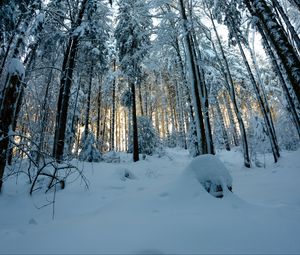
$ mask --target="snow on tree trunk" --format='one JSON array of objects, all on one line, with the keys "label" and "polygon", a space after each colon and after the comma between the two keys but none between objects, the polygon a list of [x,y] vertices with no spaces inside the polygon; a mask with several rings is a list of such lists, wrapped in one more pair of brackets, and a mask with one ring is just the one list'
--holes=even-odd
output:
[{"label": "snow on tree trunk", "polygon": [[276,135],[274,134],[271,126],[271,122],[268,116],[264,102],[263,102],[259,88],[256,82],[248,62],[243,49],[235,28],[233,23],[233,32],[238,46],[241,54],[248,73],[249,75],[250,80],[252,84],[258,101],[260,106],[265,123],[268,133],[273,154],[275,163],[277,162],[279,157],[280,157],[279,149],[278,145],[276,141]]},{"label": "snow on tree trunk", "polygon": [[201,154],[208,154],[208,147],[206,138],[206,134],[203,115],[202,110],[202,104],[200,96],[199,86],[199,77],[197,77],[196,61],[195,57],[193,53],[193,49],[190,32],[188,30],[187,26],[188,26],[187,22],[188,22],[186,14],[183,0],[179,0],[179,4],[182,20],[183,18],[184,39],[186,50],[188,67],[189,73],[189,77],[191,85],[191,89],[194,107],[196,128],[197,132],[197,138],[199,147],[201,144]]},{"label": "snow on tree trunk", "polygon": [[[287,85],[281,70],[278,62],[277,61],[276,57],[271,47],[268,39],[260,23],[256,23],[256,26],[261,36],[263,45],[266,52],[270,59],[271,60],[274,71],[278,77],[286,98],[289,108],[289,113],[290,111],[292,116],[299,138],[300,136],[300,122],[296,109],[294,102],[291,96]],[[255,15],[254,14],[251,8],[249,9],[252,11],[252,15]]]},{"label": "snow on tree trunk", "polygon": [[[233,104],[233,108],[237,118],[239,125],[241,136],[243,148],[244,162],[245,167],[250,168],[250,158],[249,153],[248,142],[244,123],[242,119],[242,117],[237,104],[234,85],[233,79],[230,71],[228,62],[225,54],[223,48],[220,38],[218,33],[211,13],[209,13],[212,24],[217,38],[217,40],[221,53],[223,59],[225,64],[225,71],[221,63],[222,70],[224,71],[222,71],[225,77],[225,83],[227,87],[231,100]],[[226,101],[227,109],[229,109],[228,114],[229,112],[229,118],[234,127],[235,127],[233,116],[231,112],[230,102],[229,101],[226,95],[224,95]],[[234,131],[234,135],[236,133],[235,129]]]},{"label": "snow on tree trunk", "polygon": [[284,30],[277,21],[275,16],[271,9],[268,5],[265,0],[254,0],[248,1],[244,0],[245,3],[250,12],[254,14],[258,18],[262,28],[268,36],[273,47],[276,53],[280,59],[289,80],[292,86],[297,98],[300,104],[300,62],[299,58],[294,50],[292,46],[289,42]]},{"label": "snow on tree trunk", "polygon": [[[68,111],[70,94],[72,83],[73,72],[75,67],[76,61],[76,53],[78,48],[79,42],[79,33],[74,32],[69,39],[66,51],[64,57],[62,68],[62,77],[60,83],[60,87],[56,117],[56,121],[55,130],[53,150],[53,155],[56,159],[59,162],[63,160],[64,147],[65,143],[65,137],[67,122]],[[81,25],[88,0],[82,0],[81,6],[76,22],[74,29],[78,29]]]},{"label": "snow on tree trunk", "polygon": [[282,7],[278,1],[279,0],[272,0],[272,2],[275,7],[279,12],[287,27],[289,31],[293,41],[295,44],[297,50],[300,51],[300,41],[299,37],[291,23],[288,17],[284,11]]},{"label": "snow on tree trunk", "polygon": [[21,92],[23,86],[22,81],[25,75],[25,70],[23,65],[18,58],[12,58],[8,67],[8,72],[4,88],[1,94],[0,117],[0,191],[1,193],[3,182],[3,178],[6,164],[8,149],[9,141],[12,130],[12,126],[16,112],[16,104],[20,95],[20,90]]}]

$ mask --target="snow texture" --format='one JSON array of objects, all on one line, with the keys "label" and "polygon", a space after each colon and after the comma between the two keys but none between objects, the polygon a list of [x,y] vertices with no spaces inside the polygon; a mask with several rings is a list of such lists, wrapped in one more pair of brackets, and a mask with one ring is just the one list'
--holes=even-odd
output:
[{"label": "snow texture", "polygon": [[8,67],[8,71],[10,75],[17,75],[21,77],[22,79],[25,75],[25,70],[24,66],[20,61],[20,60],[16,58],[12,58]]},{"label": "snow texture", "polygon": [[[274,165],[271,153],[266,155],[266,168],[244,168],[242,155],[237,151],[222,151],[217,154],[223,165],[216,159],[202,158],[191,160],[187,151],[175,149],[167,149],[165,157],[149,156],[145,159],[134,163],[130,154],[120,153],[121,164],[75,162],[89,180],[89,189],[85,190],[80,179],[67,181],[65,189],[56,191],[55,219],[51,220],[52,206],[43,206],[53,199],[53,193],[35,193],[32,197],[28,196],[27,176],[19,175],[6,180],[0,202],[0,254],[7,254],[132,254],[293,254],[300,254],[300,193],[298,192],[300,175],[299,167],[300,163],[299,151],[293,152],[283,152],[280,162]],[[234,193],[229,192],[221,200],[209,195],[191,172],[203,177],[197,165],[200,161],[210,169],[216,167],[220,168],[208,177],[219,179],[213,175],[219,172],[225,179],[229,177],[224,172],[224,164],[233,178]]]}]

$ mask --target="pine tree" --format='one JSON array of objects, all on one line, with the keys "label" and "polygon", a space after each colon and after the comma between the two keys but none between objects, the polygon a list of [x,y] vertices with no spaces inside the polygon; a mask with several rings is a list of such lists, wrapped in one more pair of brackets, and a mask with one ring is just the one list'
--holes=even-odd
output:
[{"label": "pine tree", "polygon": [[133,161],[138,161],[139,159],[138,150],[139,152],[138,143],[138,134],[136,110],[136,99],[135,86],[141,75],[141,63],[149,49],[152,23],[149,12],[148,2],[140,0],[121,0],[119,3],[119,8],[118,23],[115,31],[115,35],[117,42],[117,46],[120,65],[123,72],[128,79],[130,89],[132,96],[132,110],[133,132]]}]

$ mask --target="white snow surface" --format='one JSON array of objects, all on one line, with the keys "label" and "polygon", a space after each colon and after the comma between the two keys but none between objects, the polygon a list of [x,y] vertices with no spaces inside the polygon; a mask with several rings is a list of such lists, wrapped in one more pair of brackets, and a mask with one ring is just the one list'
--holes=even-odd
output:
[{"label": "white snow surface", "polygon": [[16,75],[16,74],[20,76],[22,78],[24,78],[25,74],[25,70],[24,66],[20,61],[20,60],[16,58],[12,58],[10,62],[8,67],[8,71],[10,75]]},{"label": "white snow surface", "polygon": [[[0,196],[0,254],[63,254],[67,253],[80,254],[213,254],[220,253],[235,254],[239,253],[254,254],[300,254],[300,194],[299,190],[300,170],[300,151],[292,152],[283,152],[279,163],[273,164],[271,155],[266,155],[266,168],[255,168],[247,169],[243,167],[242,155],[236,151],[227,152],[221,151],[216,155],[225,165],[233,179],[233,193],[229,193],[221,199],[215,198],[206,192],[197,179],[186,172],[192,160],[186,151],[178,149],[169,149],[164,157],[149,156],[144,160],[133,163],[130,155],[121,154],[121,163],[84,163],[74,161],[84,172],[89,181],[89,190],[85,190],[80,180],[69,180],[65,189],[56,192],[55,219],[52,221],[52,206],[47,206],[37,209],[52,199],[53,193],[44,194],[37,192],[32,196],[28,196],[29,186],[24,175],[4,182],[3,192]],[[123,178],[124,173],[135,178]]]}]

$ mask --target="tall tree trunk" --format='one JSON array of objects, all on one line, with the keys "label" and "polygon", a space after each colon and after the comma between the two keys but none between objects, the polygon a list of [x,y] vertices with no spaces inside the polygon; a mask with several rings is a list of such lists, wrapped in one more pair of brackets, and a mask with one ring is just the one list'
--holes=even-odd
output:
[{"label": "tall tree trunk", "polygon": [[50,87],[52,80],[53,74],[53,70],[51,69],[49,74],[46,86],[46,89],[42,106],[41,113],[41,119],[39,136],[38,147],[37,149],[39,150],[36,157],[36,161],[39,165],[39,163],[41,157],[41,153],[39,152],[43,151],[43,148],[45,136],[45,131],[47,126],[48,112],[47,108],[49,103],[48,104],[49,97],[49,93]]},{"label": "tall tree trunk", "polygon": [[260,106],[261,110],[265,123],[270,141],[275,163],[277,162],[279,157],[280,157],[279,148],[277,142],[276,136],[273,131],[272,128],[271,122],[268,116],[266,108],[262,98],[261,95],[259,88],[256,82],[251,69],[248,62],[243,49],[241,43],[234,26],[234,23],[231,19],[231,21],[233,28],[233,32],[238,46],[241,54],[248,73],[250,80],[252,84],[258,101]]},{"label": "tall tree trunk", "polygon": [[189,70],[191,73],[190,78],[192,94],[194,107],[197,136],[198,144],[201,145],[201,154],[208,154],[208,147],[206,139],[206,134],[203,115],[202,110],[202,103],[200,98],[199,83],[199,77],[197,77],[196,59],[194,58],[193,49],[190,33],[187,28],[188,24],[188,20],[186,14],[183,0],[179,0],[180,9],[181,15],[183,22],[184,31],[185,35],[184,34],[185,43],[187,54],[187,61],[189,66]]},{"label": "tall tree trunk", "polygon": [[[54,138],[53,155],[58,162],[60,162],[63,160],[63,156],[65,141],[65,136],[67,121],[68,110],[70,94],[72,83],[73,72],[75,67],[75,60],[79,42],[79,36],[75,35],[70,38],[64,57],[62,69],[62,75],[59,94],[57,110],[55,134]],[[88,0],[83,0],[74,29],[80,26],[82,22],[84,13],[87,5]]]},{"label": "tall tree trunk", "polygon": [[266,94],[262,80],[261,81],[260,71],[257,63],[255,54],[254,49],[254,35],[253,33],[252,47],[252,49],[250,45],[249,48],[250,54],[254,68],[254,69],[256,73],[258,83],[257,84],[258,87],[261,92],[262,102],[265,107],[265,109],[267,116],[266,116],[269,120],[271,131],[273,132],[274,136],[274,143],[277,145],[278,149],[279,150],[277,138],[273,120],[267,97]]},{"label": "tall tree trunk", "polygon": [[[112,111],[111,128],[111,133],[110,148],[113,152],[115,149],[115,121],[116,97],[115,92],[116,94],[116,81],[115,76],[113,80],[112,91]],[[116,69],[116,62],[114,59],[113,64],[113,70],[115,73]]]},{"label": "tall tree trunk", "polygon": [[[1,61],[0,72],[0,79],[2,75],[4,70],[5,65],[9,55],[11,49],[15,38],[17,34],[17,32],[15,31],[11,36],[8,42],[8,44],[3,57]],[[19,17],[15,26],[15,30],[18,30],[20,24],[23,20],[24,15],[22,13]],[[1,90],[1,86],[0,88]]]},{"label": "tall tree trunk", "polygon": [[271,9],[268,5],[265,0],[243,0],[250,12],[258,18],[263,30],[267,34],[270,41],[276,53],[279,58],[286,73],[289,81],[292,86],[299,103],[300,103],[300,61],[297,54],[294,50],[293,46],[289,42],[284,30],[279,24],[274,14]]},{"label": "tall tree trunk", "polygon": [[137,117],[136,114],[136,101],[135,96],[136,98],[135,91],[135,85],[132,81],[130,84],[132,96],[132,117],[133,135],[133,160],[134,162],[139,161],[139,153],[138,136]]},{"label": "tall tree trunk", "polygon": [[[289,107],[289,112],[291,112],[292,118],[296,128],[299,138],[300,136],[300,123],[299,116],[298,116],[294,102],[291,96],[287,85],[279,65],[276,59],[276,57],[271,47],[268,39],[267,36],[263,30],[261,25],[262,24],[258,23],[256,25],[259,32],[261,36],[264,48],[268,56],[270,57],[272,64],[274,70],[279,79],[280,83],[282,87]],[[251,7],[250,10],[252,11]]]},{"label": "tall tree trunk", "polygon": [[[209,154],[215,154],[214,149],[210,120],[209,115],[209,102],[207,88],[204,75],[204,70],[199,66],[198,61],[197,62],[197,70],[199,78],[200,84],[199,83],[200,87],[199,90],[201,93],[201,98],[203,98],[203,103],[202,108],[204,112],[204,117],[205,129],[207,145]],[[197,41],[194,30],[193,31],[193,36],[192,36],[195,52],[194,50],[195,59],[197,60],[197,56],[201,62],[202,58],[201,53],[199,49],[200,48]]]},{"label": "tall tree trunk", "polygon": [[[16,105],[18,98],[20,94],[19,92],[22,86],[23,74],[19,72],[21,70],[15,70],[14,73],[8,73],[2,94],[2,99],[0,107],[0,138],[1,136],[0,143],[0,191],[1,193],[3,182],[3,178],[6,164],[8,149],[10,138],[10,134],[14,119],[16,109]],[[11,70],[16,66],[21,66],[22,65],[20,61],[14,58],[10,64],[12,66]]]},{"label": "tall tree trunk", "polygon": [[[97,119],[96,130],[96,134],[97,144],[99,144],[100,140],[101,121],[101,92],[102,78],[100,78],[99,83],[98,93],[97,98]],[[98,149],[100,149],[99,147]]]},{"label": "tall tree trunk", "polygon": [[55,146],[54,156],[59,163],[63,160],[63,156],[65,141],[65,136],[67,121],[70,94],[72,83],[73,71],[75,67],[75,61],[79,38],[75,37],[72,41],[70,47],[71,47],[70,51],[69,62],[68,66],[66,69],[63,81],[61,85],[63,89],[61,99],[61,107],[58,106],[58,123],[56,123],[55,138],[54,140]]},{"label": "tall tree trunk", "polygon": [[298,35],[294,28],[290,22],[288,17],[284,11],[282,7],[278,1],[279,0],[272,0],[272,2],[274,6],[279,12],[281,16],[289,31],[298,51],[299,53],[300,49],[300,40]]},{"label": "tall tree trunk", "polygon": [[144,116],[144,113],[143,100],[141,86],[142,79],[139,79],[139,83],[140,83],[138,86],[139,99],[140,111],[141,115]]},{"label": "tall tree trunk", "polygon": [[186,145],[186,137],[184,129],[184,115],[183,117],[184,112],[182,100],[182,91],[178,82],[179,81],[175,81],[176,93],[176,108],[175,112],[177,115],[179,130],[180,147],[184,148],[188,147]]},{"label": "tall tree trunk", "polygon": [[90,67],[90,73],[88,89],[87,96],[86,110],[85,121],[85,127],[84,132],[85,138],[86,140],[89,132],[89,130],[90,115],[91,97],[92,84],[93,78],[93,62]]},{"label": "tall tree trunk", "polygon": [[[217,40],[225,66],[225,71],[222,64],[219,60],[222,71],[222,72],[225,78],[225,83],[227,87],[231,100],[233,104],[234,111],[236,115],[239,125],[242,141],[243,149],[244,163],[245,167],[250,168],[251,164],[250,163],[250,159],[248,143],[245,127],[242,117],[237,104],[234,85],[233,79],[230,71],[228,62],[218,33],[211,13],[209,10],[210,17]],[[232,115],[232,120],[234,125],[233,117]],[[230,103],[229,102],[228,107],[230,107]]]}]

